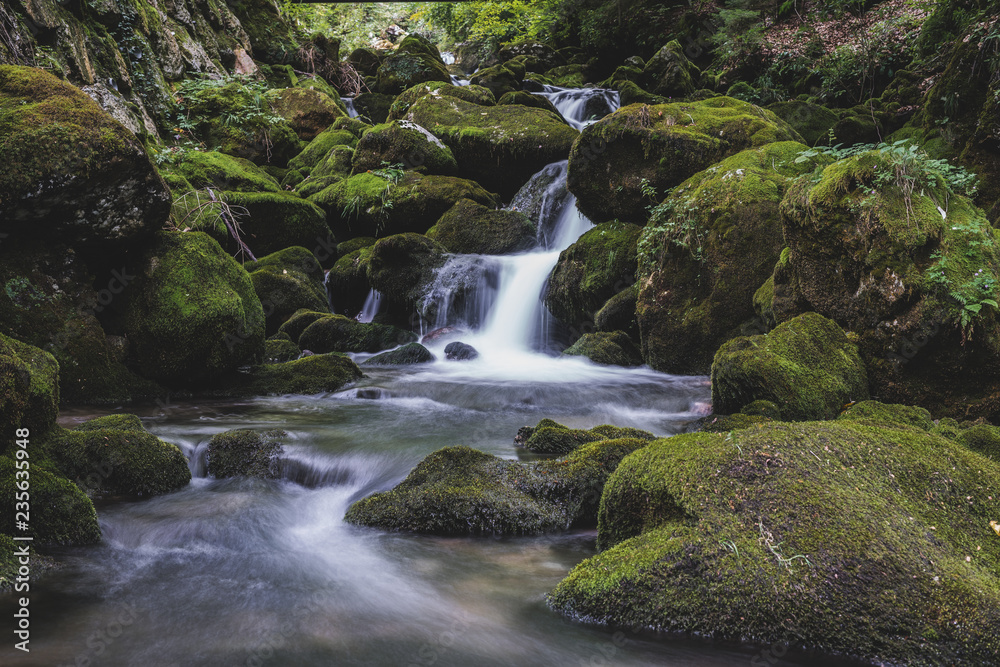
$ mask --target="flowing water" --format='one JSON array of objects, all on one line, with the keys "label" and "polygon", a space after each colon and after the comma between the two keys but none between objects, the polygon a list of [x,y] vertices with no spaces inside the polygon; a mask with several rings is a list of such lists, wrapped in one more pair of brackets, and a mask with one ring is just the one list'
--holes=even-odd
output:
[{"label": "flowing water", "polygon": [[[594,530],[529,538],[465,539],[393,534],[346,525],[342,519],[351,502],[397,484],[424,456],[444,446],[463,444],[510,459],[518,456],[512,440],[518,428],[548,417],[578,429],[604,423],[643,428],[664,436],[682,432],[709,409],[708,378],[669,376],[649,370],[597,366],[583,359],[544,355],[547,316],[539,297],[559,253],[590,226],[565,188],[565,162],[541,171],[512,204],[539,221],[538,249],[517,256],[455,256],[439,275],[437,294],[428,295],[436,317],[425,325],[453,326],[482,356],[470,362],[444,362],[445,335],[427,343],[439,360],[409,368],[366,368],[366,377],[343,391],[328,395],[263,398],[240,402],[169,401],[150,408],[132,408],[154,434],[181,447],[189,459],[194,482],[179,492],[143,501],[102,503],[98,508],[104,539],[101,545],[58,550],[61,569],[32,584],[32,651],[3,664],[40,666],[61,665],[223,666],[236,665],[435,665],[444,666],[655,665],[713,667],[759,664],[761,653],[735,647],[591,627],[564,619],[547,609],[544,597],[576,564],[595,553]],[[283,429],[287,434],[282,478],[275,480],[216,480],[205,476],[205,448],[212,435],[232,428]],[[94,415],[68,409],[61,419],[68,426]],[[365,318],[377,313],[377,292],[365,306]],[[574,96],[574,109],[573,122],[587,122]],[[817,664],[770,661],[766,664]]]}]

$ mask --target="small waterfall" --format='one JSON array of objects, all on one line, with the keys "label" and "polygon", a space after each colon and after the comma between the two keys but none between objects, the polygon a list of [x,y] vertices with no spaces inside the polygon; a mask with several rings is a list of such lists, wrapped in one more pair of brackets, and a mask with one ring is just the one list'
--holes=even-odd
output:
[{"label": "small waterfall", "polygon": [[435,280],[425,294],[421,308],[422,322],[422,334],[448,326],[476,330],[484,324],[497,298],[501,275],[503,258],[479,255],[459,255],[451,256],[437,272]]},{"label": "small waterfall", "polygon": [[365,323],[371,323],[378,314],[381,306],[383,296],[379,291],[372,289],[368,295],[361,311],[356,318],[358,322]]},{"label": "small waterfall", "polygon": [[466,86],[470,85],[470,80],[467,78],[462,78],[455,75],[451,75],[451,80],[453,85],[458,86]]},{"label": "small waterfall", "polygon": [[341,99],[344,103],[350,118],[357,118],[359,115],[355,107],[354,102],[354,98],[346,97],[342,97]]},{"label": "small waterfall", "polygon": [[533,94],[548,98],[570,125],[580,130],[620,108],[620,93],[614,90],[597,88],[563,88],[544,84],[543,90]]},{"label": "small waterfall", "polygon": [[441,52],[441,58],[445,65],[453,65],[456,61],[456,57],[454,53],[449,51]]}]

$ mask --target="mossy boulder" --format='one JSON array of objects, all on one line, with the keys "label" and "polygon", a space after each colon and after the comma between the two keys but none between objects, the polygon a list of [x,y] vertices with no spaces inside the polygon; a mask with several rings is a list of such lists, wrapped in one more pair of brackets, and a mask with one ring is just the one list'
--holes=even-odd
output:
[{"label": "mossy boulder", "polygon": [[302,352],[298,345],[289,338],[269,338],[265,340],[264,363],[269,364],[277,364],[295,360],[299,358]]},{"label": "mossy boulder", "polygon": [[550,275],[544,301],[552,314],[565,324],[579,331],[585,325],[593,323],[595,314],[609,298],[633,284],[637,265],[637,245],[642,229],[636,225],[616,221],[598,225],[584,234],[572,245],[560,254],[559,260]]},{"label": "mossy boulder", "polygon": [[444,214],[433,228],[428,232],[428,236],[440,243],[451,253],[501,255],[527,250],[536,245],[536,228],[526,215],[517,211],[499,210],[482,205],[469,199],[462,199]]},{"label": "mossy boulder", "polygon": [[656,441],[625,459],[606,483],[599,513],[598,555],[577,566],[549,597],[551,607],[566,615],[609,625],[696,633],[706,637],[780,647],[791,645],[828,654],[849,655],[866,663],[931,665],[949,662],[957,655],[976,663],[993,663],[1000,645],[993,629],[1000,621],[1000,543],[989,524],[1000,511],[998,464],[947,440],[916,429],[839,421],[796,424],[765,424],[724,434],[686,434]]},{"label": "mossy boulder", "polygon": [[445,263],[445,249],[430,238],[416,234],[400,234],[381,239],[372,247],[367,269],[367,276],[371,287],[383,294],[383,307],[397,314],[396,320],[410,319],[401,316],[411,313],[415,304],[424,294],[428,285],[434,280],[436,269]]},{"label": "mossy boulder", "polygon": [[640,104],[628,106],[587,127],[574,145],[570,158],[568,180],[570,190],[578,197],[580,210],[593,220],[625,219],[644,221],[649,203],[648,191],[662,195],[688,178],[729,156],[746,149],[780,141],[801,141],[801,136],[773,113],[725,96],[687,104],[676,103],[651,106]]},{"label": "mossy boulder", "polygon": [[492,92],[486,88],[479,86],[456,86],[449,83],[436,81],[417,85],[408,89],[396,97],[390,109],[389,120],[399,120],[404,118],[414,103],[421,98],[428,95],[435,97],[454,97],[479,106],[492,106],[496,105],[496,99]]},{"label": "mossy boulder", "polygon": [[361,119],[373,125],[387,122],[391,107],[395,99],[393,95],[389,95],[370,92],[366,92],[361,94],[354,98],[354,103],[355,109]]},{"label": "mossy boulder", "polygon": [[350,523],[388,530],[444,535],[528,535],[566,530],[575,525],[585,525],[593,521],[602,489],[608,476],[628,454],[646,445],[646,441],[630,439],[596,441],[561,460],[528,464],[505,460],[467,447],[447,447],[428,456],[397,487],[354,503],[348,510],[345,520]]},{"label": "mossy boulder", "polygon": [[[784,244],[779,206],[792,178],[813,171],[817,164],[827,163],[822,157],[796,162],[806,146],[796,142],[780,142],[740,152],[684,181],[654,210],[649,223],[643,230],[637,282],[639,286],[636,309],[645,361],[659,371],[683,374],[707,374],[717,349],[724,341],[747,333],[745,325],[755,319],[754,293],[771,276]],[[758,321],[755,334],[769,328]]]},{"label": "mossy boulder", "polygon": [[375,76],[381,63],[381,58],[378,53],[371,49],[365,48],[357,48],[348,55],[347,61],[363,76]]},{"label": "mossy boulder", "polygon": [[597,331],[602,332],[624,331],[630,339],[636,342],[640,340],[638,325],[636,319],[637,297],[638,287],[633,284],[607,300],[594,316],[594,324]]},{"label": "mossy boulder", "polygon": [[375,90],[381,94],[395,96],[417,84],[433,81],[451,83],[450,75],[436,48],[430,43],[412,35],[405,38],[396,51],[384,58],[376,74]]},{"label": "mossy boulder", "polygon": [[349,253],[337,261],[328,273],[327,280],[327,287],[333,312],[353,318],[361,313],[365,302],[372,288],[368,275],[368,267],[372,250],[372,244]]},{"label": "mossy boulder", "polygon": [[434,361],[435,359],[434,355],[421,344],[414,342],[402,346],[394,350],[382,353],[370,358],[363,363],[363,365],[382,366],[407,365],[426,363]]},{"label": "mossy boulder", "polygon": [[409,232],[424,233],[445,213],[462,199],[470,199],[483,205],[496,206],[496,197],[473,181],[455,177],[423,174],[409,171],[398,175],[386,173],[360,173],[337,183],[309,198],[326,211],[328,224],[338,237],[374,236],[378,237]]},{"label": "mossy boulder", "polygon": [[451,150],[427,130],[411,122],[405,120],[391,122],[376,126],[366,131],[357,145],[352,161],[353,173],[357,174],[384,169],[388,166],[401,165],[403,169],[419,171],[426,174],[453,175],[457,174],[457,164]]},{"label": "mossy boulder", "polygon": [[837,419],[842,420],[868,423],[874,426],[883,425],[889,425],[899,427],[908,427],[930,432],[935,426],[930,414],[926,409],[920,407],[895,404],[886,404],[876,401],[869,400],[856,403],[838,415]]},{"label": "mossy boulder", "polygon": [[248,373],[233,378],[212,393],[222,396],[306,395],[337,392],[346,385],[362,377],[361,369],[349,358],[337,353],[328,354],[315,354],[280,363],[268,363],[251,368]]},{"label": "mossy boulder", "polygon": [[[55,471],[50,464],[33,454],[31,461],[30,496],[31,503],[30,520],[31,533],[34,546],[75,545],[93,544],[100,541],[101,533],[95,509],[91,501],[77,486]],[[14,508],[18,482],[15,458],[9,453],[0,457],[0,501],[7,507]],[[0,516],[0,534],[16,535],[25,533],[15,530],[15,513],[11,511]]]},{"label": "mossy boulder", "polygon": [[567,64],[564,56],[549,45],[535,40],[521,40],[505,44],[497,54],[500,60],[505,62],[515,59],[522,59],[527,61],[525,66],[532,71],[544,71]]},{"label": "mossy boulder", "polygon": [[328,308],[327,298],[324,282],[325,275],[318,261],[311,252],[301,247],[292,247],[243,265],[249,274],[255,291],[262,304],[266,321],[266,335],[272,335],[292,314],[301,309],[320,311]]},{"label": "mossy boulder", "polygon": [[319,354],[333,352],[378,352],[404,344],[416,341],[416,335],[389,325],[361,323],[341,315],[325,315],[307,326],[298,339],[299,348]]},{"label": "mossy boulder", "polygon": [[543,419],[534,427],[525,427],[518,432],[519,439],[516,443],[528,451],[536,454],[553,455],[564,455],[569,453],[585,444],[608,439],[605,434],[579,429],[571,429],[550,419]]},{"label": "mossy boulder", "polygon": [[220,433],[212,437],[207,446],[207,473],[218,479],[237,477],[255,477],[263,479],[275,479],[281,476],[282,467],[280,458],[284,451],[283,440],[287,438],[287,432],[276,430],[262,432],[246,429],[238,429]]},{"label": "mossy boulder", "polygon": [[621,331],[603,332],[585,333],[569,348],[564,351],[563,355],[574,356],[583,356],[598,364],[628,367],[642,366],[643,361],[639,350],[626,333]]},{"label": "mossy boulder", "polygon": [[682,97],[692,94],[696,89],[695,83],[692,79],[692,65],[688,60],[680,43],[674,40],[664,46],[652,57],[646,62],[642,72],[642,82],[645,88],[654,94],[666,97]]},{"label": "mossy boulder", "polygon": [[300,140],[310,142],[327,129],[339,118],[347,116],[346,112],[328,94],[308,88],[288,88],[278,92],[273,105],[275,112],[287,121]]},{"label": "mossy boulder", "polygon": [[330,235],[325,213],[320,207],[291,193],[283,192],[231,192],[211,193],[196,192],[186,194],[175,201],[173,217],[180,228],[205,232],[235,256],[243,256],[242,246],[235,241],[231,227],[234,219],[239,224],[242,240],[255,256],[265,256],[293,246],[315,247],[318,241],[325,239]]},{"label": "mossy boulder", "polygon": [[712,367],[712,398],[715,411],[724,414],[739,412],[743,406],[757,400],[769,400],[777,405],[786,420],[830,419],[836,416],[847,403],[868,399],[868,376],[856,346],[836,323],[816,313],[806,313],[780,325],[768,334],[736,338],[722,345],[716,354]]},{"label": "mossy boulder", "polygon": [[767,108],[787,123],[799,133],[807,145],[812,146],[825,142],[829,132],[839,121],[839,115],[826,107],[802,100],[791,100],[771,104]]},{"label": "mossy boulder", "polygon": [[567,125],[560,116],[549,111],[516,105],[484,107],[453,97],[426,95],[417,100],[408,111],[406,119],[424,127],[444,142],[453,152],[461,172],[491,190],[509,196],[513,195],[530,176],[549,164],[566,158],[579,133]]},{"label": "mossy boulder", "polygon": [[53,427],[57,418],[59,401],[58,364],[52,355],[40,349],[0,334],[0,426],[7,435],[0,446],[0,454],[7,452],[13,445],[15,430],[27,429],[31,438],[41,436]]},{"label": "mossy boulder", "polygon": [[976,424],[964,430],[955,440],[959,444],[986,457],[991,459],[995,462],[1000,463],[1000,428],[986,424]]},{"label": "mossy boulder", "polygon": [[501,64],[490,68],[482,69],[470,78],[471,85],[481,86],[491,91],[498,100],[508,93],[520,91],[524,75],[523,70],[519,76],[507,66]]},{"label": "mossy boulder", "polygon": [[294,313],[279,329],[277,336],[288,337],[286,338],[296,343],[306,328],[317,320],[330,315],[330,313],[321,311],[311,311],[303,309]]},{"label": "mossy boulder", "polygon": [[105,496],[151,496],[166,493],[186,486],[192,480],[187,459],[176,446],[165,442],[146,431],[138,417],[131,415],[112,415],[89,420],[74,430],[58,429],[47,437],[43,445],[52,461],[61,473],[90,495]]},{"label": "mossy boulder", "polygon": [[[168,168],[169,172],[182,177],[194,189],[212,188],[219,191],[254,192],[279,192],[281,188],[278,182],[251,161],[217,152],[199,151],[188,151],[177,164]],[[175,196],[183,194],[178,188],[174,188]]]},{"label": "mossy boulder", "polygon": [[138,140],[83,92],[43,70],[0,64],[0,164],[0,231],[9,234],[41,234],[73,244],[104,244],[149,235],[163,225],[169,213],[170,193]]},{"label": "mossy boulder", "polygon": [[304,148],[302,152],[289,162],[289,167],[299,171],[304,175],[309,175],[321,163],[328,157],[333,149],[340,146],[352,148],[356,146],[359,137],[346,129],[331,127],[318,135]]},{"label": "mossy boulder", "polygon": [[519,105],[546,110],[558,114],[558,110],[548,98],[521,90],[506,93],[498,100],[497,105]]},{"label": "mossy boulder", "polygon": [[127,289],[122,328],[130,343],[130,363],[141,375],[172,386],[192,386],[258,360],[263,352],[265,321],[263,310],[248,273],[210,237],[201,233],[160,232],[142,260],[143,271]]},{"label": "mossy boulder", "polygon": [[953,190],[935,171],[926,171],[926,160],[905,146],[865,153],[835,162],[814,175],[797,181],[786,193],[781,206],[784,241],[789,247],[787,259],[774,267],[771,311],[778,322],[810,309],[832,319],[854,334],[872,382],[872,393],[886,402],[924,406],[936,415],[992,418],[1000,414],[995,397],[1000,388],[1000,312],[996,307],[996,287],[1000,282],[1000,243],[982,210]]}]

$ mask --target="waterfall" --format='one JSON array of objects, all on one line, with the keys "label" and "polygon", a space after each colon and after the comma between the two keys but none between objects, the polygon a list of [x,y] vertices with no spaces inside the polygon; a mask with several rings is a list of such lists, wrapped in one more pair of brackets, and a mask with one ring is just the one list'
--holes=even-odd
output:
[{"label": "waterfall", "polygon": [[543,85],[542,90],[532,93],[550,100],[555,107],[571,126],[580,130],[620,108],[620,93],[614,90],[597,88],[565,88],[549,85]]},{"label": "waterfall", "polygon": [[357,118],[359,114],[356,109],[354,103],[354,98],[346,97],[341,97],[341,99],[344,103],[347,111],[350,118]]},{"label": "waterfall", "polygon": [[357,321],[364,323],[372,323],[379,311],[382,300],[382,295],[379,291],[372,289],[369,293],[363,306],[361,313],[358,314]]}]

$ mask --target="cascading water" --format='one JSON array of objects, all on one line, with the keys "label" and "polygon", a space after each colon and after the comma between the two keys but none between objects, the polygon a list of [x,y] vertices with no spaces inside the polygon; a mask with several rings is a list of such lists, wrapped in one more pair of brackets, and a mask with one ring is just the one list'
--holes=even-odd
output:
[{"label": "cascading water", "polygon": [[383,296],[379,291],[372,289],[368,295],[361,311],[356,318],[358,322],[365,323],[372,323],[379,312],[381,305]]},{"label": "cascading water", "polygon": [[341,99],[344,103],[349,117],[352,118],[357,118],[359,115],[355,107],[354,102],[354,98],[346,97],[341,97]]},{"label": "cascading water", "polygon": [[592,88],[565,88],[549,85],[543,85],[541,90],[533,93],[549,99],[565,119],[576,129],[581,130],[587,126],[620,108],[620,92],[608,89]]}]

